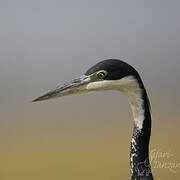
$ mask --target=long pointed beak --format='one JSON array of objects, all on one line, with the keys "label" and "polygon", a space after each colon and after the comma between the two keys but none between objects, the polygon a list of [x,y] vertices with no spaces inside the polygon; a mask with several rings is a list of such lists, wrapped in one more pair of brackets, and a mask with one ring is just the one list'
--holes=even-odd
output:
[{"label": "long pointed beak", "polygon": [[90,82],[91,79],[87,76],[84,75],[79,78],[77,78],[71,81],[71,82],[64,85],[60,87],[61,86],[58,86],[54,89],[50,90],[44,94],[39,97],[35,98],[32,102],[42,101],[46,100],[53,99],[60,97],[69,95],[74,94],[78,94],[83,93],[89,91],[86,89],[86,85]]}]

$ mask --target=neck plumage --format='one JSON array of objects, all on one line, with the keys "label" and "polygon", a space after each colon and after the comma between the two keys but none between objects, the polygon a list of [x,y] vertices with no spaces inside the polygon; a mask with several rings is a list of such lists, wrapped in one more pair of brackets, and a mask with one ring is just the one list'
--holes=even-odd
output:
[{"label": "neck plumage", "polygon": [[132,111],[133,112],[134,122],[133,134],[131,142],[130,161],[131,176],[131,180],[151,180],[153,179],[151,171],[151,168],[149,160],[149,143],[151,131],[151,121],[150,106],[147,94],[142,82],[141,79],[140,80],[136,80],[136,82],[134,85],[127,94]]}]

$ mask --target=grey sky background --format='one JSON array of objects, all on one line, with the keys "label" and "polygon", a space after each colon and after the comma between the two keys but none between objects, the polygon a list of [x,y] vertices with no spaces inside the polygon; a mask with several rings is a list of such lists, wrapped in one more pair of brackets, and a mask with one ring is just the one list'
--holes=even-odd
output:
[{"label": "grey sky background", "polygon": [[169,107],[176,108],[179,103],[179,92],[180,88],[179,81],[180,73],[179,71],[180,63],[179,59],[180,55],[180,20],[179,1],[94,1],[10,1],[8,0],[4,1],[0,0],[0,7],[0,88],[1,92],[0,97],[0,106],[16,104],[28,101],[43,91],[65,82],[84,73],[89,67],[101,60],[111,58],[119,58],[135,66],[140,73],[152,97],[157,97],[152,100],[157,104]]},{"label": "grey sky background", "polygon": [[[27,179],[31,177],[39,179],[50,179],[47,173],[57,175],[57,179],[70,179],[69,172],[73,179],[106,179],[107,173],[117,175],[117,177],[124,176],[127,180],[128,170],[128,159],[124,153],[129,152],[127,138],[131,137],[132,117],[126,97],[118,92],[104,92],[73,96],[41,103],[32,103],[30,101],[45,91],[81,75],[94,64],[102,60],[110,58],[118,58],[127,62],[135,67],[141,75],[148,92],[152,106],[153,120],[153,126],[152,147],[164,147],[168,153],[169,147],[173,148],[174,157],[179,155],[179,148],[176,142],[179,137],[179,114],[180,100],[179,96],[180,88],[180,34],[180,0],[154,0],[149,1],[141,0],[114,0],[110,1],[102,0],[68,0],[64,1],[46,0],[0,0],[0,125],[0,158],[2,162],[0,166],[0,179],[3,174],[4,179]],[[155,170],[155,174],[170,179],[179,179],[178,174],[174,175],[164,170],[160,172]],[[108,160],[110,153],[114,159]],[[124,155],[118,156],[120,150]],[[119,166],[123,169],[120,175]],[[103,148],[104,154],[99,153]],[[102,171],[98,169],[103,166]],[[79,167],[79,171],[74,167]],[[85,161],[90,156],[89,160]]]}]

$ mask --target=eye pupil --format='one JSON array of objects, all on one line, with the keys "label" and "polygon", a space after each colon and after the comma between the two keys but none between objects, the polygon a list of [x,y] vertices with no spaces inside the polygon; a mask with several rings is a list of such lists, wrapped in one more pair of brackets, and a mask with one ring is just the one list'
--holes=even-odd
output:
[{"label": "eye pupil", "polygon": [[98,77],[101,78],[101,79],[105,77],[105,73],[101,72],[99,74],[98,72]]}]

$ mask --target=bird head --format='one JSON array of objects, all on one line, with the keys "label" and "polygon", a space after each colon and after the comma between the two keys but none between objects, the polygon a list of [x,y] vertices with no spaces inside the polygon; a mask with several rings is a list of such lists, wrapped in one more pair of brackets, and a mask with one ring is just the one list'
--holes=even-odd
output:
[{"label": "bird head", "polygon": [[137,72],[133,67],[126,63],[120,60],[114,59],[110,59],[99,62],[95,65],[88,70],[87,70],[85,74],[77,78],[62,86],[58,86],[54,89],[50,90],[44,94],[37,98],[33,100],[33,102],[47,100],[56,98],[69,95],[76,94],[86,93],[94,91],[115,90],[119,90],[126,93],[127,92],[131,89],[136,89],[140,81],[141,81],[139,76]]}]

